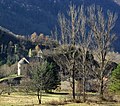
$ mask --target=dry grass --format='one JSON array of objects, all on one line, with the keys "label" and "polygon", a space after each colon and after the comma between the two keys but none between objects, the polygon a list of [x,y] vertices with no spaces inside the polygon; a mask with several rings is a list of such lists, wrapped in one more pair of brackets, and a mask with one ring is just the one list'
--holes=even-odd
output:
[{"label": "dry grass", "polygon": [[19,106],[24,105],[29,105],[34,103],[38,103],[37,102],[36,96],[27,95],[12,93],[14,94],[9,95],[5,94],[6,95],[1,95],[0,98],[0,105],[3,106],[18,106],[21,105]]},{"label": "dry grass", "polygon": [[114,104],[109,103],[105,104],[107,103],[98,104],[94,103],[70,103],[70,101],[67,105],[66,102],[64,102],[68,95],[52,94],[43,94],[42,99],[42,105],[38,105],[37,96],[34,94],[29,94],[29,95],[22,93],[12,93],[11,95],[7,95],[7,94],[0,95],[0,106],[58,106],[58,104],[60,104],[59,106],[64,106],[62,105],[67,106],[120,106],[120,104],[116,104],[112,103]]},{"label": "dry grass", "polygon": [[[11,95],[7,95],[7,94],[0,95],[0,106],[26,106],[24,105],[29,106],[34,104],[38,104],[37,97],[35,94],[29,94],[29,95],[22,93],[12,93]],[[61,97],[61,95],[49,94],[43,94],[42,99],[42,104],[46,104],[45,103],[55,100],[53,101],[59,101]]]}]

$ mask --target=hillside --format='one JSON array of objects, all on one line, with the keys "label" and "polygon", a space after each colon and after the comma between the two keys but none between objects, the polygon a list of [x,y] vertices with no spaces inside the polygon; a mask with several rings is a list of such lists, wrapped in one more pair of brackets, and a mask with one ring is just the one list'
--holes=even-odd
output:
[{"label": "hillside", "polygon": [[10,66],[10,64],[15,62],[21,58],[22,57],[26,55],[27,55],[27,53],[29,49],[30,48],[32,47],[32,43],[28,40],[26,40],[23,36],[17,35],[6,29],[0,26],[0,65],[5,64],[3,63],[8,63]]},{"label": "hillside", "polygon": [[19,43],[19,39],[16,37],[18,36],[8,30],[0,26],[0,44],[7,44],[11,41],[14,43]]},{"label": "hillside", "polygon": [[120,5],[120,0],[114,0],[116,3]]},{"label": "hillside", "polygon": [[[34,32],[40,33],[44,33],[45,35],[50,34],[51,31],[56,24],[57,26],[57,14],[60,12],[65,12],[68,8],[69,3],[70,5],[70,0],[1,0],[0,3],[0,26],[2,26],[17,34],[28,35],[29,35]],[[74,4],[79,5],[83,4],[86,6],[88,6],[92,4],[100,5],[105,11],[108,9],[114,12],[117,12],[119,17],[115,29],[115,33],[117,34],[118,40],[114,43],[115,50],[120,52],[120,46],[119,48],[120,42],[119,44],[120,36],[120,25],[119,27],[120,19],[120,11],[119,0],[114,0],[117,2],[115,2],[112,0],[71,0]]]}]

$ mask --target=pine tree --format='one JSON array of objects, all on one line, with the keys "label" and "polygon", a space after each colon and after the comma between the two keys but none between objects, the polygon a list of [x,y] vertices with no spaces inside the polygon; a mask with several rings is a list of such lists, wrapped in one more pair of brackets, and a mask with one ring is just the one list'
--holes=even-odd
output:
[{"label": "pine tree", "polygon": [[120,64],[119,64],[116,69],[112,72],[112,75],[110,81],[111,81],[109,87],[110,91],[116,93],[120,93]]}]

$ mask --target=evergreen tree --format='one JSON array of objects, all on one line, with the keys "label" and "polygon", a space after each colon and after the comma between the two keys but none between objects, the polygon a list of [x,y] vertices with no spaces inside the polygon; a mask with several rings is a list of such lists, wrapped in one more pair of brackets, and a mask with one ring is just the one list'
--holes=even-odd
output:
[{"label": "evergreen tree", "polygon": [[42,61],[41,59],[41,62],[36,62],[31,64],[28,70],[30,71],[30,75],[31,81],[34,83],[32,84],[31,84],[34,89],[37,93],[39,104],[41,104],[42,90],[48,91],[54,89],[56,89],[58,84],[60,83],[59,77],[58,74],[59,74],[57,70],[56,65],[52,64],[54,63],[49,63],[46,61]]},{"label": "evergreen tree", "polygon": [[47,63],[46,69],[44,73],[43,72],[44,79],[44,83],[43,81],[44,85],[44,90],[47,92],[57,88],[57,87],[60,83],[60,81],[59,74],[57,70],[57,66],[53,63]]},{"label": "evergreen tree", "polygon": [[118,93],[119,92],[120,94],[120,64],[119,64],[116,69],[112,72],[112,75],[110,81],[111,81],[109,87],[110,91],[113,92]]},{"label": "evergreen tree", "polygon": [[33,64],[35,65],[31,64],[30,72],[31,76],[30,74],[31,78],[31,79],[33,83],[32,86],[33,84],[36,92],[37,92],[37,96],[38,98],[39,104],[41,104],[42,92],[44,84],[43,85],[44,79],[43,73],[45,72],[47,64],[47,62],[41,62],[43,63],[38,62],[40,63]]},{"label": "evergreen tree", "polygon": [[2,43],[1,48],[1,53],[3,53],[4,49],[4,45]]},{"label": "evergreen tree", "polygon": [[14,45],[13,47],[13,42],[11,40],[8,44],[8,48],[7,49],[8,55],[12,55],[13,53]]}]

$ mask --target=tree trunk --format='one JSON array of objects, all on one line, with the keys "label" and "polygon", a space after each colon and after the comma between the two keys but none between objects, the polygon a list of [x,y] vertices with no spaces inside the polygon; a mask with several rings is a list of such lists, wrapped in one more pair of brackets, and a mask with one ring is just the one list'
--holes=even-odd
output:
[{"label": "tree trunk", "polygon": [[42,96],[39,88],[37,91],[38,101],[40,105],[41,103],[41,96]]},{"label": "tree trunk", "polygon": [[86,100],[85,87],[85,83],[86,85],[85,80],[86,82],[85,77],[86,77],[85,73],[86,69],[85,70],[85,65],[83,65],[83,102],[87,101]]},{"label": "tree trunk", "polygon": [[103,52],[101,53],[102,57],[102,62],[101,71],[100,78],[100,82],[99,95],[101,100],[105,99],[104,98],[103,95],[104,91],[103,87],[104,89],[103,79],[103,75],[105,63],[105,57]]},{"label": "tree trunk", "polygon": [[80,100],[81,93],[82,91],[82,87],[81,80],[78,80],[77,83],[77,89],[76,87],[77,95],[77,99]]},{"label": "tree trunk", "polygon": [[11,83],[9,83],[8,95],[12,94],[11,93]]},{"label": "tree trunk", "polygon": [[72,79],[73,80],[72,82],[73,84],[72,83],[73,87],[72,91],[73,97],[74,100],[75,98],[75,70],[73,68],[73,72]]},{"label": "tree trunk", "polygon": [[85,88],[85,77],[83,75],[83,102],[87,101],[86,100],[86,96],[85,91],[86,93]]},{"label": "tree trunk", "polygon": [[73,89],[72,93],[73,95],[73,99],[75,99],[75,62],[74,60],[73,68],[72,73],[73,71],[72,75],[72,79],[73,81],[72,80]]},{"label": "tree trunk", "polygon": [[103,83],[103,79],[102,78],[100,82],[99,95],[101,100],[103,100],[104,97],[103,96],[104,91],[103,88],[104,87]]}]

